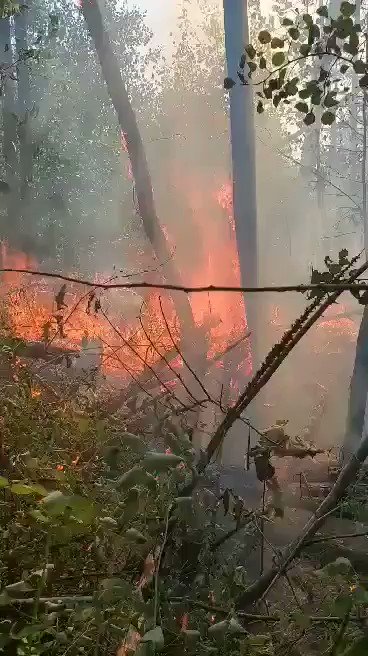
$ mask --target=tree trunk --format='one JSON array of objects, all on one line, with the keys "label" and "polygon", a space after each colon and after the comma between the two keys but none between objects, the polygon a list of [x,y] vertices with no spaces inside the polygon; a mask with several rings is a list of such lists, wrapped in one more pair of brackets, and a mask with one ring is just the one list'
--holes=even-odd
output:
[{"label": "tree trunk", "polygon": [[31,108],[31,99],[29,65],[28,60],[23,58],[28,46],[27,34],[29,13],[28,7],[24,7],[16,16],[14,21],[15,27],[15,34],[17,57],[18,103],[17,109],[18,121],[19,154],[20,160],[19,176],[20,180],[17,213],[17,217],[20,231],[24,236],[21,240],[22,251],[29,252],[31,246],[32,254],[36,253],[37,249],[31,245],[34,240],[32,226],[30,222],[25,215],[26,212],[29,220],[29,204],[30,200],[29,183],[32,179],[33,152],[32,147],[31,117],[30,113]]},{"label": "tree trunk", "polygon": [[[364,426],[365,414],[368,392],[368,306],[365,306],[357,340],[355,360],[352,378],[351,380],[347,422],[344,441],[343,456],[345,458],[351,454],[362,439]],[[367,122],[368,118],[367,113],[367,107],[368,101],[366,92],[362,90],[362,121],[363,125],[362,144],[362,161],[361,166],[362,188],[362,210],[365,256],[368,257],[368,235],[367,178]],[[368,37],[366,34],[366,61],[368,61]]]},{"label": "tree trunk", "polygon": [[344,445],[344,457],[349,457],[361,440],[363,432],[366,405],[368,390],[368,306],[365,306],[363,315],[359,331],[356,348],[356,353],[353,374],[351,379],[347,421]]},{"label": "tree trunk", "polygon": [[[124,136],[132,168],[139,211],[145,233],[163,269],[164,275],[170,282],[179,283],[180,277],[172,260],[172,256],[170,252],[156,212],[151,180],[143,144],[137,122],[121,73],[118,62],[113,51],[108,35],[104,27],[100,10],[97,0],[84,0],[81,6],[82,12],[95,47],[109,95],[117,115],[120,128]],[[188,298],[180,293],[175,295],[174,303],[183,329],[182,338],[187,331],[191,332],[192,340],[195,327],[191,307]],[[189,338],[183,341],[190,345]]]},{"label": "tree trunk", "polygon": [[8,186],[7,194],[4,196],[6,207],[6,217],[5,224],[1,233],[1,239],[8,241],[12,245],[17,246],[16,241],[18,232],[16,218],[14,211],[18,196],[18,179],[17,174],[18,162],[16,146],[17,140],[17,123],[15,97],[16,93],[16,84],[10,75],[15,72],[10,68],[13,61],[13,54],[11,40],[10,22],[9,18],[0,19],[0,47],[1,59],[0,63],[7,68],[8,73],[4,79],[3,86],[3,140],[2,145],[5,164],[5,181]]}]

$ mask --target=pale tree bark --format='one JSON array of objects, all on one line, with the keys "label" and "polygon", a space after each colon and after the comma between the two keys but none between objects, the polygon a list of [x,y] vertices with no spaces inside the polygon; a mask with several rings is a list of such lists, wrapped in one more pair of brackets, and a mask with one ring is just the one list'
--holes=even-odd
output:
[{"label": "pale tree bark", "polygon": [[17,237],[17,226],[14,214],[14,209],[18,195],[18,167],[17,146],[16,87],[16,82],[12,79],[14,72],[12,67],[13,59],[13,52],[11,42],[11,35],[10,22],[9,18],[2,18],[0,22],[0,63],[7,69],[7,74],[4,79],[3,86],[3,98],[2,107],[3,129],[2,150],[5,167],[5,178],[4,182],[8,185],[4,199],[4,203],[6,207],[6,217],[5,224],[1,232],[1,239],[14,243]]},{"label": "pale tree bark", "polygon": [[[139,211],[145,233],[160,263],[167,278],[176,283],[181,279],[172,261],[172,256],[169,249],[156,212],[151,179],[141,136],[134,111],[131,104],[122,76],[117,59],[113,51],[108,34],[103,24],[101,12],[97,0],[83,0],[81,8],[101,66],[101,70],[109,95],[117,116],[120,128],[124,136],[132,168]],[[194,323],[191,308],[188,299],[182,295],[175,298],[175,304],[182,322],[189,328],[194,328]]]},{"label": "pale tree bark", "polygon": [[[100,9],[97,0],[83,0],[81,8],[100,63],[102,76],[106,84],[107,90],[118,119],[119,125],[124,137],[132,169],[139,212],[146,236],[162,268],[162,272],[167,281],[171,283],[180,284],[180,276],[174,263],[158,218],[155,205],[151,179],[143,143],[134,110],[130,101],[117,59],[113,50],[107,31],[104,26]],[[179,292],[171,294],[181,327],[181,348],[183,352],[195,359],[198,373],[205,369],[206,353],[206,341],[204,332],[196,328],[189,300],[187,296]],[[195,381],[191,379],[191,384],[194,393],[200,392]]]},{"label": "pale tree bark", "polygon": [[[345,433],[343,454],[344,458],[348,457],[363,437],[368,393],[368,306],[364,306],[363,316],[361,322],[357,341],[354,366],[350,386],[350,391],[348,405],[348,412]],[[368,99],[366,91],[362,89],[362,100],[361,104],[362,114],[362,152],[361,173],[362,195],[362,211],[365,257],[368,258],[368,209],[367,186],[367,175]],[[368,34],[366,34],[366,60],[368,63]]]}]

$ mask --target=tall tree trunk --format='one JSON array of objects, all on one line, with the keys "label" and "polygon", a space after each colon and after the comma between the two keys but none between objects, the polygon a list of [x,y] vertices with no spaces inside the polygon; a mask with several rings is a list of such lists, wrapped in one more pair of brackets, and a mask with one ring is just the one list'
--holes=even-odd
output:
[{"label": "tall tree trunk", "polygon": [[16,82],[11,78],[15,71],[11,67],[13,60],[13,52],[11,42],[11,35],[10,22],[9,18],[4,18],[0,20],[0,62],[7,70],[7,74],[4,79],[3,86],[3,105],[2,109],[3,123],[3,138],[2,142],[3,154],[5,165],[5,181],[8,185],[8,192],[5,197],[6,209],[6,217],[5,224],[1,233],[1,239],[8,241],[12,246],[17,246],[18,228],[14,211],[18,196],[18,180],[17,171],[18,167],[17,146],[17,127],[16,104],[15,98],[16,94]]},{"label": "tall tree trunk", "polygon": [[[134,111],[131,104],[120,70],[119,65],[112,48],[109,37],[104,27],[100,10],[97,0],[83,0],[81,7],[89,32],[93,41],[110,98],[116,112],[121,130],[124,136],[132,168],[139,211],[145,233],[163,269],[165,275],[171,283],[177,284],[181,279],[175,266],[157,215],[154,200],[151,179],[141,136]],[[194,330],[195,326],[189,301],[186,296],[177,294],[174,301],[181,324],[187,330]]]},{"label": "tall tree trunk", "polygon": [[28,47],[27,32],[28,28],[29,10],[28,6],[23,8],[15,17],[15,36],[17,57],[18,103],[17,107],[20,167],[19,171],[20,181],[17,214],[20,231],[24,236],[22,240],[23,251],[29,252],[31,248],[32,254],[37,253],[36,245],[32,246],[34,239],[29,214],[30,210],[29,205],[30,200],[29,183],[32,179],[33,152],[32,143],[31,118],[30,112],[31,108],[31,98],[29,64],[28,60],[23,57]]},{"label": "tall tree trunk", "polygon": [[[366,408],[368,393],[368,306],[365,306],[357,340],[355,359],[353,373],[351,380],[347,420],[344,443],[344,458],[349,456],[355,449],[359,443],[363,435]],[[367,171],[368,123],[368,101],[367,94],[363,88],[362,93],[362,124],[363,122],[361,177],[362,183],[362,210],[365,256],[368,257],[368,226]],[[366,34],[366,60],[368,63],[368,34]]]},{"label": "tall tree trunk", "polygon": [[[136,118],[121,73],[117,59],[113,51],[108,34],[104,27],[101,12],[97,0],[82,0],[81,9],[94,45],[101,67],[102,75],[105,81],[110,98],[118,118],[119,125],[124,137],[128,154],[130,159],[139,211],[145,233],[157,258],[161,264],[164,277],[171,283],[180,284],[180,276],[175,266],[156,212],[150,174],[143,144]],[[180,323],[181,349],[195,366],[199,376],[203,375],[206,369],[206,358],[207,354],[206,337],[204,331],[197,329],[194,320],[190,303],[187,296],[180,293],[172,293],[172,297],[178,318]],[[187,370],[184,375],[187,383],[198,400],[203,398],[203,393],[198,384]]]}]

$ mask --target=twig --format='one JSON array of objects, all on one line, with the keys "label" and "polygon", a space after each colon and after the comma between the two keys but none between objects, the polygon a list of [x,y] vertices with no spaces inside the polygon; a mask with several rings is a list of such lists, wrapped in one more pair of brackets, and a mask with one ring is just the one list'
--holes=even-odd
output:
[{"label": "twig", "polygon": [[211,285],[201,286],[196,286],[169,284],[150,283],[143,281],[128,283],[98,283],[89,280],[52,272],[38,270],[11,268],[1,268],[0,273],[15,273],[61,280],[72,283],[105,290],[120,289],[159,289],[171,291],[180,291],[187,294],[198,293],[224,292],[244,294],[245,293],[271,293],[296,292],[303,293],[311,291],[339,292],[355,290],[356,291],[364,291],[368,290],[368,283],[351,283],[347,282],[337,283],[326,283],[306,284],[275,286],[277,285],[252,287]]},{"label": "twig", "polygon": [[164,535],[162,543],[157,560],[155,573],[154,594],[154,607],[153,622],[153,626],[157,625],[158,606],[159,594],[158,588],[159,584],[159,579],[162,556],[164,552],[168,536],[169,526],[169,521],[172,508],[172,504],[170,504],[167,511],[165,523],[165,528]]},{"label": "twig", "polygon": [[364,537],[368,536],[368,530],[365,531],[347,534],[335,535],[328,535],[315,538],[306,542],[304,546],[308,546],[314,544],[342,539],[347,539],[360,537]]},{"label": "twig", "polygon": [[[227,616],[232,612],[232,608],[225,608],[212,605],[196,600],[185,597],[169,597],[168,600],[173,603],[186,603],[190,606],[200,608],[212,613],[216,613],[220,615]],[[285,614],[276,614],[270,615],[249,613],[240,611],[236,615],[249,622],[254,622],[277,623],[285,619]],[[314,623],[341,623],[341,616],[320,616],[309,616],[309,620]],[[360,623],[365,622],[367,616],[363,615],[357,615],[355,616],[350,616],[350,621]]]},{"label": "twig", "polygon": [[338,632],[335,640],[329,653],[329,656],[337,656],[340,645],[342,641],[348,625],[349,623],[352,606],[353,603],[351,599],[347,610],[342,621]]},{"label": "twig", "polygon": [[[337,289],[334,293],[330,295],[323,301],[314,301],[284,335],[280,343],[274,346],[261,366],[238,399],[234,406],[229,409],[222,421],[215,431],[206,449],[206,457],[201,468],[205,468],[219,448],[229,430],[281,365],[289,354],[309,330],[323,314],[327,308],[337,300],[342,290]],[[350,275],[346,284],[350,284],[368,269],[368,261]]]},{"label": "twig", "polygon": [[368,455],[368,433],[361,442],[356,451],[344,467],[331,490],[327,496],[320,505],[314,514],[304,527],[300,535],[286,547],[282,555],[279,565],[271,568],[242,594],[239,598],[237,604],[240,609],[250,603],[258,600],[266,596],[277,581],[287,569],[290,564],[303,548],[306,542],[312,538],[335,508],[337,504],[344,495],[347,489],[354,480],[361,467]]},{"label": "twig", "polygon": [[207,390],[200,379],[196,373],[193,369],[188,361],[180,350],[173,337],[169,324],[167,320],[163,309],[161,296],[159,297],[159,301],[161,313],[165,324],[166,329],[168,333],[172,343],[178,354],[181,358],[186,366],[204,393],[209,401],[213,401],[212,400]]}]

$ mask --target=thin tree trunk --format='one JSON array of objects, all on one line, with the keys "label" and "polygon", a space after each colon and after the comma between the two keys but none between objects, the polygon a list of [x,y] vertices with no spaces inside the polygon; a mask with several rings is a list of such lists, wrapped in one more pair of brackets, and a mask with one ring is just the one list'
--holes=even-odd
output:
[{"label": "thin tree trunk", "polygon": [[[357,340],[355,359],[353,373],[351,379],[347,421],[346,425],[343,452],[343,458],[349,456],[360,441],[363,435],[365,415],[368,393],[368,307],[365,306]],[[363,125],[362,146],[362,163],[361,168],[362,190],[362,211],[365,254],[367,259],[368,253],[368,242],[367,171],[367,137],[368,133],[367,128],[367,108],[367,94],[363,89],[362,106],[362,121]],[[366,35],[366,60],[368,63],[368,35]]]},{"label": "thin tree trunk", "polygon": [[[131,104],[121,73],[118,62],[113,51],[108,35],[104,27],[100,9],[96,0],[84,0],[81,6],[82,12],[95,47],[109,95],[117,115],[121,131],[124,136],[132,168],[139,211],[145,233],[163,269],[165,276],[171,282],[181,280],[178,272],[172,261],[172,256],[170,252],[156,212],[151,179],[141,136],[134,111]],[[195,326],[189,300],[183,295],[175,295],[175,305],[183,330],[192,332],[192,340]],[[185,342],[189,343],[189,337]]]},{"label": "thin tree trunk", "polygon": [[5,164],[5,181],[8,185],[8,192],[5,198],[6,206],[6,220],[1,234],[1,238],[7,241],[12,245],[16,245],[17,233],[17,224],[15,220],[14,209],[18,195],[18,183],[17,170],[18,166],[17,147],[17,124],[15,98],[15,81],[11,79],[10,74],[14,71],[10,68],[13,61],[13,55],[11,43],[10,21],[8,17],[0,20],[0,56],[1,62],[6,68],[8,73],[4,79],[3,88],[3,136],[2,145]]},{"label": "thin tree trunk", "polygon": [[14,18],[15,30],[17,68],[18,94],[17,114],[18,118],[19,160],[19,193],[15,210],[20,233],[20,247],[27,253],[37,254],[37,246],[33,243],[35,239],[33,234],[32,225],[30,221],[30,202],[29,183],[32,179],[33,153],[31,123],[31,96],[29,66],[29,61],[23,57],[28,47],[27,31],[28,27],[29,11],[28,7],[24,7]]}]

